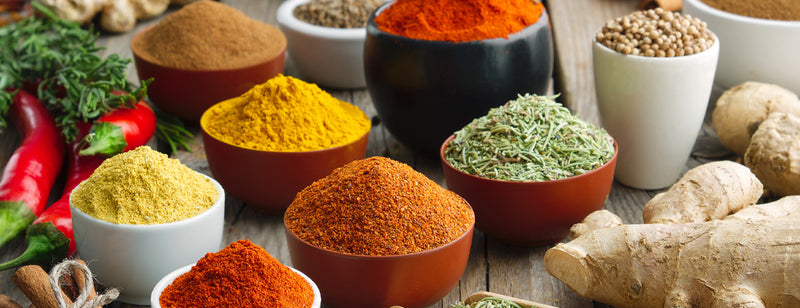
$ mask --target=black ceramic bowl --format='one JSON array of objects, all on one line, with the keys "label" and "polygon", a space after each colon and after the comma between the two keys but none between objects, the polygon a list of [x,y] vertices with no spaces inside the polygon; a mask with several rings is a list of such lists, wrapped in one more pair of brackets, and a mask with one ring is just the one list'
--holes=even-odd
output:
[{"label": "black ceramic bowl", "polygon": [[553,44],[548,14],[544,10],[538,22],[506,38],[501,38],[455,43],[451,42],[413,39],[380,31],[373,19],[394,2],[386,2],[373,13],[366,26],[367,34],[364,52],[364,62],[367,87],[378,115],[391,134],[406,146],[422,154],[435,157],[443,141],[454,132],[478,117],[486,114],[490,108],[496,107],[516,98],[518,94],[546,94],[553,69]]}]

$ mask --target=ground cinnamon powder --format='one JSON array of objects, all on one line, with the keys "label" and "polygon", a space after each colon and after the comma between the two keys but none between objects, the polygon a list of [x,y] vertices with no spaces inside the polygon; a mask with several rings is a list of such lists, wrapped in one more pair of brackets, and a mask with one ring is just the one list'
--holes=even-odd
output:
[{"label": "ground cinnamon powder", "polygon": [[700,0],[710,6],[717,9],[738,15],[764,19],[792,21],[800,21],[800,1],[796,0]]},{"label": "ground cinnamon powder", "polygon": [[266,23],[250,18],[245,14],[227,5],[213,1],[204,0],[190,4],[167,16],[157,24],[134,38],[132,46],[139,56],[147,60],[167,67],[190,70],[208,70],[240,68],[257,64],[275,57],[286,48],[286,38],[280,30]]}]

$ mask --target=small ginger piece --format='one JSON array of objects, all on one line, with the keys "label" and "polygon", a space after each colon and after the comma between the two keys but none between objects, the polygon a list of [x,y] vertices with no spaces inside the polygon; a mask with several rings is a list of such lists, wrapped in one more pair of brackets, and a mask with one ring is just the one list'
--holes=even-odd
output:
[{"label": "small ginger piece", "polygon": [[764,188],[762,184],[758,179],[746,166],[730,161],[718,161],[704,164],[691,169],[666,191],[656,195],[643,207],[643,223],[675,223],[700,222],[723,218],[745,207],[755,204],[763,194]]},{"label": "small ginger piece", "polygon": [[99,12],[108,4],[108,0],[36,0],[40,3],[55,13],[59,18],[84,24],[89,23],[95,15]]},{"label": "small ginger piece", "polygon": [[764,185],[769,193],[778,196],[800,195],[800,117],[791,114],[779,113],[771,113],[752,136],[751,141],[744,156],[744,163],[758,178]]},{"label": "small ginger piece", "polygon": [[574,224],[570,229],[570,235],[573,240],[585,234],[594,230],[618,226],[623,224],[621,218],[615,214],[607,210],[603,209],[604,210],[598,210],[591,213],[585,217],[581,223]]},{"label": "small ginger piece", "polygon": [[127,0],[130,1],[134,9],[135,15],[136,20],[152,18],[159,15],[165,12],[168,7],[170,3],[170,0]]},{"label": "small ginger piece", "polygon": [[790,196],[771,203],[753,205],[724,219],[705,222],[677,224],[635,224],[595,230],[567,243],[560,243],[546,252],[544,259],[546,271],[564,283],[578,295],[617,307],[661,308],[666,307],[800,307],[800,212],[800,196]]},{"label": "small ginger piece", "polygon": [[777,85],[750,81],[736,86],[725,91],[717,101],[712,114],[712,124],[721,143],[730,150],[740,156],[744,155],[750,141],[750,137],[760,124],[770,113],[777,112],[790,113],[800,117],[800,98],[794,93]]},{"label": "small ginger piece", "polygon": [[101,14],[100,24],[102,28],[108,31],[118,33],[125,32],[132,29],[136,23],[136,19],[135,10],[130,0],[111,0],[109,4],[103,10]]}]

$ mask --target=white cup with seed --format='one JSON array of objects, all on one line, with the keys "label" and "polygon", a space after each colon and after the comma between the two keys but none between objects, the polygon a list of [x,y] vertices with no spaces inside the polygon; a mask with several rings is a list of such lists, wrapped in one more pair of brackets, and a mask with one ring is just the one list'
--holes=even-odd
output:
[{"label": "white cup with seed", "polygon": [[711,94],[719,53],[719,40],[700,20],[676,13],[656,9],[636,12],[607,22],[605,26],[597,33],[593,43],[593,65],[597,100],[602,126],[617,140],[619,149],[615,177],[621,184],[640,189],[660,189],[672,185],[680,176],[684,169],[701,127]]}]

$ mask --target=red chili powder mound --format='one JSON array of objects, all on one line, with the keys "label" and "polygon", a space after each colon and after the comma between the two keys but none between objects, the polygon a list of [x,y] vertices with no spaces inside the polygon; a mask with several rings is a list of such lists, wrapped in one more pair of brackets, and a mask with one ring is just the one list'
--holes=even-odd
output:
[{"label": "red chili powder mound", "polygon": [[468,231],[474,221],[474,214],[465,200],[456,194],[445,189],[405,164],[383,157],[373,157],[352,162],[335,170],[328,176],[311,184],[299,193],[287,210],[284,218],[288,229],[302,240],[316,247],[354,255],[399,255],[419,252],[442,246],[455,240]]},{"label": "red chili powder mound", "polygon": [[458,42],[497,38],[508,38],[509,34],[515,33],[537,22],[544,8],[540,2],[529,0],[398,0],[378,14],[374,20],[380,30],[398,35],[416,39]]},{"label": "red chili powder mound", "polygon": [[276,260],[262,248],[247,240],[240,240],[231,244],[217,253],[210,253],[200,259],[190,271],[180,276],[163,291],[159,299],[161,307],[167,308],[188,307],[228,307],[305,308],[311,307],[314,299],[314,294],[311,286],[304,278]]}]

